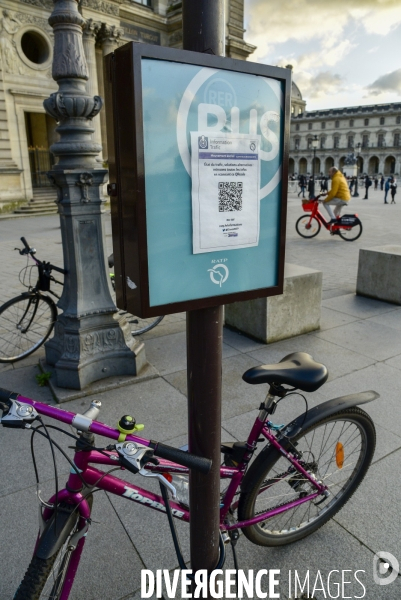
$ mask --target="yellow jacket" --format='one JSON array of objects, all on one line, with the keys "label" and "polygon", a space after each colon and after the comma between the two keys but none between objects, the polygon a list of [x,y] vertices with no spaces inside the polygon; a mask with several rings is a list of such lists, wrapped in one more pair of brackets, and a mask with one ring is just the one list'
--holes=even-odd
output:
[{"label": "yellow jacket", "polygon": [[347,181],[344,176],[339,170],[332,176],[332,182],[331,189],[328,194],[324,200],[324,202],[328,202],[334,198],[338,198],[347,202],[349,201],[351,197]]}]

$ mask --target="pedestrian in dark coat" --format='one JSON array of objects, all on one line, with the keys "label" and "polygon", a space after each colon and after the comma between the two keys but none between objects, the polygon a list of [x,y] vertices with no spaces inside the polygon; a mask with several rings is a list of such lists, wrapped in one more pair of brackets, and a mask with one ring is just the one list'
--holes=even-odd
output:
[{"label": "pedestrian in dark coat", "polygon": [[384,199],[384,203],[388,204],[387,200],[387,196],[390,189],[390,186],[392,178],[389,177],[386,181],[385,184],[384,188],[385,194]]},{"label": "pedestrian in dark coat", "polygon": [[393,179],[390,185],[390,193],[392,198],[391,203],[392,204],[394,203],[395,205],[395,197],[397,190],[397,184],[395,180]]},{"label": "pedestrian in dark coat", "polygon": [[369,188],[372,184],[372,181],[368,175],[366,175],[365,180],[365,195],[364,200],[367,200],[368,198],[368,192]]}]

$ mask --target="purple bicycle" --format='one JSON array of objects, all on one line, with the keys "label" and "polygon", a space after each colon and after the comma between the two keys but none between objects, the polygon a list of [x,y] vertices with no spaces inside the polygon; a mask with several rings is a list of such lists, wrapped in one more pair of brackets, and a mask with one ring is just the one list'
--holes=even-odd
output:
[{"label": "purple bicycle", "polygon": [[[284,357],[278,364],[259,366],[247,371],[242,378],[249,384],[269,384],[269,390],[246,441],[226,443],[222,446],[223,462],[220,468],[220,477],[229,483],[221,495],[219,569],[224,564],[225,544],[231,542],[237,566],[234,546],[241,529],[250,541],[263,546],[278,546],[299,540],[315,531],[337,512],[353,494],[363,479],[370,465],[375,449],[375,428],[370,416],[358,407],[379,397],[373,390],[332,399],[309,410],[306,402],[306,411],[286,425],[274,425],[270,419],[280,401],[295,394],[297,390],[312,392],[323,386],[328,376],[327,367],[314,361],[309,354],[298,352]],[[84,414],[70,412],[0,389],[1,424],[6,427],[27,429],[48,439],[54,460],[55,451],[59,450],[70,463],[71,469],[65,489],[59,490],[47,501],[38,496],[41,505],[39,531],[30,564],[13,600],[68,600],[90,525],[94,491],[103,490],[167,514],[180,567],[186,569],[174,525],[174,518],[189,522],[188,479],[189,468],[207,473],[212,465],[210,461],[164,444],[140,437],[135,433],[143,428],[130,416],[121,417],[117,430],[97,421],[101,402],[94,401]],[[160,496],[111,474],[120,468],[147,478],[157,478],[160,484]],[[73,459],[51,438],[51,429],[56,429],[73,438],[75,443]],[[43,421],[42,415],[76,428],[76,435]],[[95,434],[111,439],[113,444],[100,448],[95,445]],[[267,440],[267,446],[251,461],[258,443]],[[110,468],[105,471],[99,470],[99,464]]]}]

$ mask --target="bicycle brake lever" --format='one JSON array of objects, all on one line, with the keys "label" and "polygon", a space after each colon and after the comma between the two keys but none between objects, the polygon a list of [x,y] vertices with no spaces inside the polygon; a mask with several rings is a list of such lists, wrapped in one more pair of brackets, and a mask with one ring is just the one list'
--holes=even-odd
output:
[{"label": "bicycle brake lever", "polygon": [[143,467],[139,472],[139,474],[145,477],[156,477],[162,485],[163,485],[168,489],[169,489],[172,494],[173,499],[176,499],[177,495],[177,492],[175,487],[160,473],[149,471],[144,468],[146,467]]},{"label": "bicycle brake lever", "polygon": [[14,428],[23,428],[30,427],[30,424],[38,417],[38,413],[31,405],[20,402],[10,397],[9,402],[10,404],[7,412],[4,411],[0,420],[0,424],[5,427]]},{"label": "bicycle brake lever", "polygon": [[146,470],[145,465],[150,462],[154,464],[160,464],[152,455],[152,450],[135,442],[125,442],[116,444],[115,448],[119,455],[121,465],[135,474],[139,473],[141,475],[145,477],[157,477],[161,483],[171,491],[174,499],[177,497],[176,488],[159,473]]}]

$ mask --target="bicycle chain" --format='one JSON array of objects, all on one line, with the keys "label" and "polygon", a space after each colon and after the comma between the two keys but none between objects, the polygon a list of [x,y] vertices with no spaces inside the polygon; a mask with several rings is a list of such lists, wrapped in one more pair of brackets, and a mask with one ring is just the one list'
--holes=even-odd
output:
[{"label": "bicycle chain", "polygon": [[[278,482],[284,476],[291,474],[287,471],[283,473],[278,475],[277,475],[275,479],[266,480],[264,483],[267,485],[271,482]],[[284,505],[288,504],[288,500],[282,503],[278,504],[273,507],[271,507],[267,510],[274,510],[281,507],[282,506],[286,506]],[[255,513],[254,516],[257,516],[264,513],[265,512],[267,512],[266,509]]]}]

